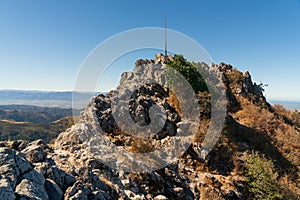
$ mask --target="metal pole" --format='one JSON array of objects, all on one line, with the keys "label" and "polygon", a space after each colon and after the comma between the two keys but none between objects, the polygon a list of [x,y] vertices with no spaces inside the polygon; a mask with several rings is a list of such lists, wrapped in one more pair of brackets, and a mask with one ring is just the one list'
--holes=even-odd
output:
[{"label": "metal pole", "polygon": [[164,16],[164,38],[165,52],[165,56],[167,56],[167,32],[166,17],[166,13]]}]

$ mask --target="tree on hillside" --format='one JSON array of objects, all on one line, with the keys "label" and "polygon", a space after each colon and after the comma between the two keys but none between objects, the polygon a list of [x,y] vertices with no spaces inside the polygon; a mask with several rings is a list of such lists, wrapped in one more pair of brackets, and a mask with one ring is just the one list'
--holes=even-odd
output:
[{"label": "tree on hillside", "polygon": [[269,160],[263,155],[261,155],[257,152],[252,152],[246,157],[246,161],[244,167],[245,174],[247,186],[249,192],[252,199],[257,200],[277,200],[282,199],[282,195],[279,192],[279,187],[276,181],[277,175],[275,171],[273,163]]}]

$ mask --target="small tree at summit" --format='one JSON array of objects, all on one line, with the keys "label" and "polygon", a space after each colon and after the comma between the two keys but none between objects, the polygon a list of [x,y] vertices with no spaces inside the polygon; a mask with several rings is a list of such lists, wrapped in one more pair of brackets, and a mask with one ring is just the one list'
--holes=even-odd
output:
[{"label": "small tree at summit", "polygon": [[[176,72],[180,73],[189,83],[196,93],[207,91],[208,91],[207,85],[199,73],[197,69],[193,64],[189,62],[181,55],[174,55],[173,59],[169,61],[168,60],[167,66],[171,67],[176,70]],[[175,83],[176,83],[176,77],[171,75],[170,76],[170,72],[167,76],[168,81],[171,85]]]}]

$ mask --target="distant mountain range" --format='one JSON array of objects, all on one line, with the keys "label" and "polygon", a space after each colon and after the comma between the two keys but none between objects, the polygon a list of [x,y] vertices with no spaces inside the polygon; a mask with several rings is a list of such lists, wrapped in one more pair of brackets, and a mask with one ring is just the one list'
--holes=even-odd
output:
[{"label": "distant mountain range", "polygon": [[9,105],[13,104],[16,105],[32,105],[44,107],[53,107],[68,108],[72,108],[72,102],[73,96],[76,96],[76,102],[74,102],[74,107],[80,109],[86,107],[87,104],[90,98],[96,94],[91,92],[86,92],[82,93],[69,91],[62,92],[48,91],[34,91],[12,90],[0,90],[0,105]]},{"label": "distant mountain range", "polygon": [[[48,142],[52,139],[56,137],[59,133],[64,131],[71,126],[74,122],[73,116],[78,116],[81,111],[85,108],[94,93],[90,92],[83,93],[67,91],[65,92],[57,92],[51,91],[47,92],[43,91],[33,91],[11,90],[0,90],[0,141],[9,139],[13,140],[22,139],[31,141],[39,138]],[[72,106],[74,95],[76,100],[73,107]]]},{"label": "distant mountain range", "polygon": [[[74,107],[78,109],[85,108],[88,102],[92,96],[96,95],[96,93],[90,92],[83,92],[83,93],[68,91],[59,92],[55,91],[39,91],[31,90],[33,91],[27,90],[29,91],[23,90],[0,90],[0,105],[32,105],[42,107],[51,107],[68,108],[72,108],[72,103],[73,95],[76,96],[76,102],[74,102]],[[300,102],[294,101],[270,100],[269,102],[274,105],[274,104],[278,104],[282,105],[286,108],[292,110],[300,110]],[[103,92],[104,94],[107,92]]]},{"label": "distant mountain range", "polygon": [[72,93],[71,91],[61,92],[54,92],[40,91],[33,91],[13,90],[0,90],[0,99],[6,100],[7,99],[13,99],[32,100],[70,100],[68,101],[72,100]]},{"label": "distant mountain range", "polygon": [[11,120],[17,122],[26,122],[42,124],[47,124],[60,119],[67,116],[79,115],[80,111],[75,109],[74,109],[72,113],[72,109],[56,108],[43,107],[26,105],[0,105],[0,120]]},{"label": "distant mountain range", "polygon": [[73,114],[79,115],[80,110],[73,109],[69,108],[56,108],[43,107],[27,105],[0,105],[0,141],[10,139],[14,140],[21,139],[30,141],[39,138],[41,138],[48,142],[52,139],[56,137],[59,133],[64,131],[68,128],[74,123]]}]

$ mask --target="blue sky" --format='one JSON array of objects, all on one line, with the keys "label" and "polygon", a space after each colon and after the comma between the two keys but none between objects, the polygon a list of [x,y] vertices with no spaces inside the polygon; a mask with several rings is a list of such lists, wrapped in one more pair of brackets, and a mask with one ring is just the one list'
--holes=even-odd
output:
[{"label": "blue sky", "polygon": [[[92,49],[109,37],[120,32],[133,28],[148,27],[163,27],[163,15],[167,12],[169,28],[183,33],[193,38],[205,48],[216,63],[223,61],[229,63],[243,71],[249,70],[255,81],[269,84],[265,91],[268,99],[295,100],[300,100],[300,1],[296,0],[195,0],[177,1],[139,0],[81,1],[75,0],[29,1],[0,0],[0,89],[49,90],[73,90],[78,71],[82,63]],[[128,61],[122,63],[130,68],[135,64]],[[114,79],[103,79],[110,81],[112,86],[116,84]]]}]

